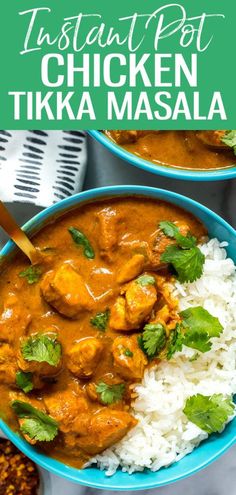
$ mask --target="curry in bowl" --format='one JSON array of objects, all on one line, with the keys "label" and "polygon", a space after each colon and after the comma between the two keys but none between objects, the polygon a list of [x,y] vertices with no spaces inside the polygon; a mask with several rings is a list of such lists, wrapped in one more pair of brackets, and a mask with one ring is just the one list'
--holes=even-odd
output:
[{"label": "curry in bowl", "polygon": [[210,170],[233,167],[236,162],[236,131],[138,131],[126,131],[118,130],[110,131],[108,130],[104,132],[112,141],[121,146],[128,151],[144,159],[160,165],[175,167],[193,170]]},{"label": "curry in bowl", "polygon": [[[112,474],[119,465],[130,472],[148,467],[155,470],[176,460],[190,451],[210,433],[221,431],[234,414],[232,395],[235,391],[235,362],[225,370],[226,347],[235,346],[234,328],[225,328],[214,311],[210,290],[212,279],[206,270],[216,262],[218,274],[219,295],[215,306],[224,313],[224,297],[228,297],[229,290],[222,296],[221,283],[230,284],[235,268],[231,260],[227,260],[222,245],[207,240],[207,233],[203,225],[189,213],[165,202],[139,197],[121,197],[85,204],[61,217],[41,230],[33,239],[40,252],[39,264],[30,267],[20,254],[2,268],[0,284],[1,315],[0,320],[0,373],[1,413],[13,429],[19,430],[27,441],[64,463],[81,469],[92,462]],[[216,366],[214,387],[207,381]]]}]

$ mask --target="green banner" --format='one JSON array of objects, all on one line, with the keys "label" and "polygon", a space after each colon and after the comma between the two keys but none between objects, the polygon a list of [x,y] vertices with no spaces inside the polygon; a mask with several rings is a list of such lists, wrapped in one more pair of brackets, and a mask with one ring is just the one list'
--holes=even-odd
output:
[{"label": "green banner", "polygon": [[116,2],[88,0],[10,0],[3,3],[1,11],[1,72],[0,95],[0,127],[12,129],[55,129],[66,128],[101,129],[105,128],[116,129],[233,129],[235,125],[236,106],[235,89],[235,66],[234,57],[236,18],[236,0],[182,0],[170,2],[162,0],[120,0]]}]

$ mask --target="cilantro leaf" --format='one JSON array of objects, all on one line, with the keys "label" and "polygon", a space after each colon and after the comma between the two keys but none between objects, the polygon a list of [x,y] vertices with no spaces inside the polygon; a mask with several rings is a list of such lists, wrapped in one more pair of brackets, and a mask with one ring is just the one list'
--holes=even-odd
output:
[{"label": "cilantro leaf", "polygon": [[188,249],[196,246],[196,238],[188,233],[187,236],[182,235],[179,229],[173,222],[167,221],[161,221],[159,225],[160,228],[164,233],[167,237],[174,238],[177,242],[178,245],[183,249]]},{"label": "cilantro leaf", "polygon": [[175,352],[181,352],[183,345],[197,350],[203,353],[208,352],[212,346],[210,339],[213,337],[219,337],[223,330],[223,328],[217,317],[212,316],[207,310],[200,306],[198,307],[192,307],[180,313],[180,316],[182,320],[171,333],[167,347],[167,358],[168,360],[172,358]]},{"label": "cilantro leaf", "polygon": [[146,274],[144,274],[137,278],[136,283],[143,287],[149,285],[155,285],[156,281],[154,277],[150,275]]},{"label": "cilantro leaf", "polygon": [[230,417],[234,415],[235,407],[232,401],[232,397],[228,396],[223,396],[223,394],[215,394],[211,396],[206,396],[198,394],[189,398],[186,403],[183,411],[189,420],[190,421],[209,434],[216,432],[221,432],[223,427]]},{"label": "cilantro leaf", "polygon": [[174,268],[177,274],[177,278],[181,283],[188,282],[193,282],[199,278],[200,278],[203,272],[203,267],[205,260],[205,256],[203,255],[198,247],[193,247],[189,249],[182,249],[175,245],[169,245],[161,256],[161,261],[166,263],[170,263]]},{"label": "cilantro leaf", "polygon": [[176,234],[177,236],[179,233],[179,229],[173,222],[169,221],[161,221],[159,224],[160,229],[161,229],[166,236],[172,238],[176,238]]},{"label": "cilantro leaf", "polygon": [[231,131],[226,131],[225,135],[221,138],[221,141],[228,146],[232,148],[233,148],[234,153],[236,156],[236,130],[229,130]]},{"label": "cilantro leaf", "polygon": [[55,420],[38,409],[35,408],[30,404],[22,401],[16,400],[11,403],[11,406],[15,413],[21,421],[20,428],[23,434],[29,436],[30,439],[38,441],[52,441],[58,433],[58,424]]},{"label": "cilantro leaf", "polygon": [[75,243],[76,244],[83,247],[83,255],[89,259],[94,259],[95,257],[95,253],[93,248],[92,247],[90,242],[83,232],[82,232],[76,228],[72,227],[71,226],[68,230],[71,235],[72,238]]},{"label": "cilantro leaf", "polygon": [[32,373],[28,372],[17,371],[16,374],[16,382],[17,386],[23,390],[26,394],[32,390],[33,390]]},{"label": "cilantro leaf", "polygon": [[42,273],[42,271],[40,267],[38,266],[32,265],[25,270],[20,272],[19,275],[20,278],[26,278],[29,284],[31,285],[38,282],[41,277]]},{"label": "cilantro leaf", "polygon": [[41,334],[31,335],[26,341],[24,341],[21,346],[21,352],[23,357],[26,361],[30,361],[45,362],[52,366],[56,366],[59,364],[61,357],[61,345],[56,341],[57,336],[52,334],[51,335]]},{"label": "cilantro leaf", "polygon": [[137,337],[137,341],[139,348],[144,352],[142,353],[146,354],[146,352],[144,348],[144,344],[143,340],[142,335],[138,335]]},{"label": "cilantro leaf", "polygon": [[191,307],[181,312],[180,315],[186,326],[191,329],[199,332],[204,331],[208,333],[210,337],[219,337],[223,330],[223,327],[220,322],[218,318],[211,315],[207,310],[200,306],[195,307]]},{"label": "cilantro leaf", "polygon": [[182,349],[184,337],[181,330],[181,324],[178,323],[175,329],[171,332],[168,343],[167,348],[167,359],[170,360],[176,352],[180,352]]},{"label": "cilantro leaf", "polygon": [[155,358],[165,346],[167,338],[166,333],[164,326],[159,323],[149,324],[145,325],[144,331],[141,336],[142,342],[140,341],[142,349],[149,358]]},{"label": "cilantro leaf", "polygon": [[101,312],[96,314],[95,316],[90,319],[90,323],[97,328],[102,331],[105,331],[107,327],[110,315],[110,311],[108,308],[105,312]]},{"label": "cilantro leaf", "polygon": [[124,352],[124,355],[128,357],[133,357],[133,353],[130,349],[126,348]]},{"label": "cilantro leaf", "polygon": [[210,339],[212,337],[219,337],[223,330],[223,328],[217,317],[212,316],[207,310],[200,306],[198,307],[193,307],[181,312],[180,314],[185,331],[184,339],[183,344],[187,346],[197,350],[201,352],[206,352],[210,350],[212,346]]},{"label": "cilantro leaf", "polygon": [[210,350],[212,346],[211,342],[210,342],[208,333],[204,331],[200,332],[192,330],[188,330],[190,331],[187,331],[184,337],[183,342],[184,345],[193,349],[195,349],[203,353],[210,351]]},{"label": "cilantro leaf", "polygon": [[186,282],[193,282],[199,278],[200,278],[203,272],[203,266],[205,261],[205,257],[197,246],[197,239],[189,233],[185,237],[181,234],[179,229],[173,222],[167,221],[162,221],[159,225],[165,235],[176,240],[177,245],[169,245],[161,256],[161,261],[171,264],[177,274],[177,277],[181,283]]},{"label": "cilantro leaf", "polygon": [[125,384],[122,383],[120,384],[109,385],[103,382],[100,382],[96,387],[96,391],[100,396],[102,402],[109,405],[113,403],[119,402],[122,398],[125,391]]}]

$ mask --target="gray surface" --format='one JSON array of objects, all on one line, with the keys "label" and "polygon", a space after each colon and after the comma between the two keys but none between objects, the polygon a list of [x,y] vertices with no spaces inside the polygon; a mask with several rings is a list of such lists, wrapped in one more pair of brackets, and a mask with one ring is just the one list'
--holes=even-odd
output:
[{"label": "gray surface", "polygon": [[[99,144],[89,138],[89,156],[87,173],[84,188],[121,184],[142,184],[172,190],[197,200],[217,212],[236,228],[236,180],[210,183],[179,181],[167,179],[144,172],[125,163],[112,155]],[[168,487],[149,491],[149,493],[157,493],[161,495],[236,495],[236,446],[214,464],[192,477]],[[83,488],[57,477],[53,475],[53,495],[93,495],[98,491],[91,489]],[[22,224],[41,209],[36,207],[27,205],[14,204],[9,206],[18,221]],[[0,234],[0,243],[5,239]],[[112,492],[102,492],[107,495]]]}]

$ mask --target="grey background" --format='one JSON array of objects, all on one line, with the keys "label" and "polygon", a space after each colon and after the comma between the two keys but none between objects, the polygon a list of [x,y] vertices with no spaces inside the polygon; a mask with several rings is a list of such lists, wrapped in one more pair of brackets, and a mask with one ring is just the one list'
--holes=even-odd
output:
[{"label": "grey background", "polygon": [[[236,180],[216,182],[197,182],[181,181],[155,176],[150,173],[142,171],[124,162],[106,150],[89,136],[88,141],[88,166],[85,180],[84,189],[102,186],[122,184],[139,184],[168,189],[188,196],[198,201],[212,209],[219,214],[236,228]],[[216,462],[196,475],[171,486],[149,491],[148,493],[164,495],[236,495],[236,445]],[[95,495],[99,495],[99,491],[79,486],[61,479],[55,476],[51,476],[53,488],[53,495]],[[35,206],[15,203],[7,205],[21,225],[41,209]],[[2,244],[6,238],[0,231],[0,243]],[[113,492],[102,492],[106,495]]]}]

